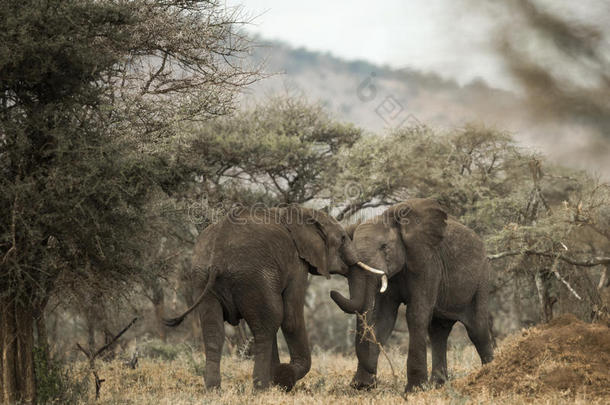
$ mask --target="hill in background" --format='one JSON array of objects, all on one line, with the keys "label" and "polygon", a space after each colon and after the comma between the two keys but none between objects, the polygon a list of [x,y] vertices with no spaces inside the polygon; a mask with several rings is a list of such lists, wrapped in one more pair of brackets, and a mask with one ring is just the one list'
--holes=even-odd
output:
[{"label": "hill in background", "polygon": [[576,122],[557,122],[541,121],[529,111],[522,97],[515,93],[494,88],[482,80],[476,80],[464,85],[432,73],[425,73],[410,68],[398,69],[375,65],[365,61],[347,61],[325,53],[310,51],[303,48],[293,48],[280,42],[263,42],[256,50],[253,56],[256,60],[265,60],[265,71],[274,75],[255,84],[243,99],[246,104],[273,94],[303,95],[309,99],[320,101],[339,118],[375,132],[410,124],[423,123],[441,129],[458,127],[470,122],[479,123],[511,132],[522,145],[535,148],[549,156],[551,160],[579,168],[585,168],[600,174],[605,178],[610,178],[610,141]]}]

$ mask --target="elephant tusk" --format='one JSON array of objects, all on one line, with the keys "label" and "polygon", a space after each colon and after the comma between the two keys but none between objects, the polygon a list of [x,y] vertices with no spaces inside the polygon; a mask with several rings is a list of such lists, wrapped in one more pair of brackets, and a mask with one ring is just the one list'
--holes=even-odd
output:
[{"label": "elephant tusk", "polygon": [[388,282],[387,276],[384,274],[381,279],[381,286],[379,291],[382,293],[383,293],[386,291]]},{"label": "elephant tusk", "polygon": [[357,265],[363,269],[376,275],[380,275],[382,276],[381,280],[381,284],[380,291],[382,293],[386,291],[388,282],[387,275],[381,270],[373,268],[361,262],[357,262]]},{"label": "elephant tusk", "polygon": [[363,269],[377,275],[385,275],[385,272],[381,270],[377,269],[374,268],[367,265],[362,262],[357,262],[357,265]]}]

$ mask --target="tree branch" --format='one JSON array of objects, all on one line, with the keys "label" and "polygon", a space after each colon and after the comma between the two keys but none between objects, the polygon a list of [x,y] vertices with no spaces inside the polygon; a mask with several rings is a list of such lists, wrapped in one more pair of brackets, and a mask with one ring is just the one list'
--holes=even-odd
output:
[{"label": "tree branch", "polygon": [[561,257],[561,253],[557,254],[552,266],[550,270],[555,277],[565,285],[568,289],[578,300],[583,300],[580,296],[566,280],[559,274],[558,269],[559,265],[559,261]]},{"label": "tree branch", "polygon": [[129,324],[122,329],[118,334],[113,337],[113,339],[100,348],[94,355],[93,358],[97,357],[110,347],[136,322],[138,318],[134,317]]},{"label": "tree branch", "polygon": [[610,257],[606,256],[598,256],[588,259],[580,260],[561,254],[558,255],[552,252],[548,252],[532,250],[526,249],[528,250],[523,250],[507,251],[489,255],[487,256],[489,260],[497,260],[505,257],[521,255],[532,255],[553,258],[557,256],[560,259],[572,265],[584,267],[591,267],[606,264],[610,264]]},{"label": "tree branch", "polygon": [[95,365],[95,359],[116,342],[137,320],[139,318],[134,317],[130,323],[125,327],[107,343],[99,349],[94,353],[84,349],[77,341],[76,346],[79,350],[83,352],[89,361],[89,366],[92,373],[94,377],[95,387],[95,399],[98,400],[99,398],[102,383],[106,380],[100,378],[97,372]]}]

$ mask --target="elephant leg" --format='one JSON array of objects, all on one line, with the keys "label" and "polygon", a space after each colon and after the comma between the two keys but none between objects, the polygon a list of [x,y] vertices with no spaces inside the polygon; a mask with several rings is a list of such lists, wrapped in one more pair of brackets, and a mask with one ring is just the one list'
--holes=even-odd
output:
[{"label": "elephant leg", "polygon": [[264,389],[268,387],[271,381],[272,369],[275,362],[280,360],[277,354],[277,334],[282,318],[282,305],[280,296],[253,296],[251,297],[246,297],[246,302],[253,303],[243,310],[243,315],[253,334],[254,338],[254,344],[253,348],[254,362],[253,381],[255,389]]},{"label": "elephant leg", "polygon": [[277,339],[277,333],[276,336],[272,343],[271,367],[271,375],[273,375],[275,371],[275,370],[280,363],[278,346]]},{"label": "elephant leg", "polygon": [[223,315],[221,304],[214,296],[205,297],[200,306],[200,318],[206,358],[204,377],[205,384],[207,389],[220,388],[221,383],[220,364],[225,335]]},{"label": "elephant leg", "polygon": [[[369,326],[373,322],[374,337],[367,335],[363,337],[357,334],[356,351],[358,359],[358,363],[357,370],[351,382],[352,387],[358,389],[370,389],[376,387],[376,376],[378,359],[380,352],[380,345],[384,345],[390,336],[395,324],[398,308],[401,302],[388,294],[378,297],[379,303],[379,307],[375,309],[374,315],[372,320],[368,320]],[[359,331],[364,330],[363,320],[360,316],[357,321],[358,325],[357,330]]]},{"label": "elephant leg", "polygon": [[275,337],[272,341],[272,347],[271,358],[270,365],[271,363],[270,372],[270,376],[272,376],[274,385],[275,384],[279,384],[276,382],[276,376],[278,371],[278,367],[280,367],[280,361],[279,354],[277,338],[278,340],[277,334],[277,332]]},{"label": "elephant leg", "polygon": [[304,317],[304,291],[299,291],[294,294],[285,294],[284,299],[284,317],[281,328],[287,343],[290,355],[290,364],[280,364],[276,370],[274,377],[274,383],[280,386],[287,391],[291,390],[297,381],[305,376],[309,371],[311,367],[311,354]]},{"label": "elephant leg", "polygon": [[464,324],[467,330],[468,335],[475,347],[483,364],[490,363],[493,359],[493,339],[491,331],[490,318],[487,306],[487,294],[480,291],[475,295],[475,306],[473,316],[466,322]]},{"label": "elephant leg", "polygon": [[428,306],[409,303],[407,307],[406,315],[409,334],[409,343],[407,365],[407,383],[405,391],[410,392],[416,388],[421,386],[427,382],[427,351],[426,338],[431,317],[431,310],[425,310]]},{"label": "elephant leg", "polygon": [[489,322],[488,318],[483,319],[479,318],[466,323],[465,325],[469,338],[474,345],[481,360],[481,364],[485,364],[491,362],[493,359],[493,339],[490,332]]},{"label": "elephant leg", "polygon": [[474,324],[476,325],[466,325],[467,332],[470,339],[474,345],[478,353],[482,363],[483,364],[490,363],[493,359],[493,344],[492,339],[489,332],[488,326],[486,325]]},{"label": "elephant leg", "polygon": [[456,321],[452,320],[446,320],[437,318],[433,318],[429,327],[429,334],[432,352],[432,372],[430,380],[433,384],[442,385],[448,380],[447,365],[447,340],[452,328]]},{"label": "elephant leg", "polygon": [[290,353],[290,364],[280,364],[276,369],[273,382],[289,392],[294,386],[296,381],[304,377],[309,371],[311,367],[311,354],[306,330],[303,323],[303,326],[294,331],[289,332],[282,328]]},{"label": "elephant leg", "polygon": [[271,375],[273,351],[273,342],[277,333],[277,328],[274,332],[254,332],[254,360],[253,381],[255,389],[267,389],[271,381]]}]

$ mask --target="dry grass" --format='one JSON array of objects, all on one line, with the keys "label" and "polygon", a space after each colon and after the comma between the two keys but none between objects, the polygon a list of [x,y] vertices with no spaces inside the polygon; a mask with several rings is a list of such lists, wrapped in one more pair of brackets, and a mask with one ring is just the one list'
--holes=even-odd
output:
[{"label": "dry grass", "polygon": [[[298,383],[292,392],[286,394],[274,388],[264,392],[253,392],[251,380],[252,361],[233,357],[224,357],[222,365],[222,390],[218,392],[206,392],[200,372],[203,368],[203,356],[199,353],[182,353],[176,360],[168,361],[142,359],[137,370],[128,369],[119,361],[99,365],[100,377],[107,379],[102,388],[99,404],[252,404],[376,404],[402,404],[406,401],[403,393],[405,381],[406,356],[395,350],[388,353],[399,376],[395,382],[388,362],[380,357],[379,386],[371,391],[357,391],[348,386],[356,366],[356,358],[324,353],[314,355],[312,369],[308,375]],[[441,389],[431,389],[410,394],[407,401],[412,404],[441,404],[492,403],[497,404],[540,403],[580,403],[584,404],[607,403],[608,397],[591,398],[584,395],[569,396],[564,392],[551,392],[535,398],[514,393],[504,393],[500,396],[493,396],[484,388],[479,392],[462,393],[455,388],[461,381],[454,381],[481,369],[477,354],[470,344],[464,347],[451,349],[448,355],[451,382]],[[86,372],[84,363],[78,366],[77,375],[83,376]],[[90,392],[89,400],[81,403],[92,403],[94,393]]]}]

